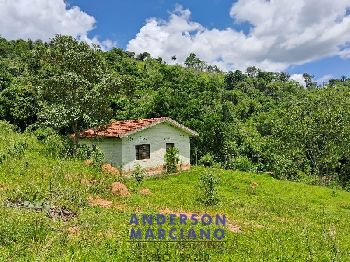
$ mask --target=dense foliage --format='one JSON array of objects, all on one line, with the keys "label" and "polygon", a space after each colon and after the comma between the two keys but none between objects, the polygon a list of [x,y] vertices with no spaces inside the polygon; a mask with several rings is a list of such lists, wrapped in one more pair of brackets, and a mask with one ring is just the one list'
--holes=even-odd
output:
[{"label": "dense foliage", "polygon": [[18,126],[23,131],[27,129],[34,130],[43,125],[53,127],[63,135],[79,131],[84,128],[102,123],[112,119],[129,119],[168,116],[199,132],[200,136],[192,141],[192,160],[195,162],[203,156],[213,156],[212,161],[228,169],[238,169],[257,172],[261,171],[270,172],[280,178],[304,180],[313,183],[337,183],[345,187],[349,186],[350,154],[349,136],[350,132],[350,80],[345,78],[331,80],[329,84],[321,87],[312,82],[312,76],[304,74],[306,88],[291,80],[286,73],[265,72],[250,66],[246,71],[222,72],[216,67],[208,65],[191,53],[186,60],[185,65],[166,65],[161,58],[154,59],[147,53],[136,55],[116,48],[105,52],[78,42],[69,37],[58,36],[48,43],[25,41],[9,41],[0,38],[0,118]]}]

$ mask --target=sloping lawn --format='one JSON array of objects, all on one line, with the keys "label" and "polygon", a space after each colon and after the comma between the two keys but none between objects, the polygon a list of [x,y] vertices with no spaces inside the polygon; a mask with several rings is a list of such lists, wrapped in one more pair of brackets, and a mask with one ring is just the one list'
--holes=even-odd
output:
[{"label": "sloping lawn", "polygon": [[[216,261],[301,261],[350,261],[350,196],[348,192],[297,183],[276,180],[270,176],[196,167],[191,170],[174,175],[167,175],[148,178],[139,186],[134,179],[122,178],[112,174],[102,172],[79,161],[54,159],[43,153],[44,146],[31,136],[2,131],[0,150],[6,156],[0,165],[0,259],[7,261],[26,261],[30,260],[49,261],[61,260],[66,261],[158,261],[164,259],[175,261],[182,261],[189,259]],[[211,214],[225,214],[227,219],[225,230],[225,242],[202,242],[190,243],[170,242],[132,243],[128,242],[131,228],[129,221],[133,213],[140,214]],[[200,175],[205,172],[210,172],[220,179],[218,191],[220,201],[216,206],[206,207],[198,201],[199,193],[198,186]],[[111,184],[119,180],[128,187],[130,194],[126,196],[119,196],[111,193]],[[19,141],[28,143],[21,152]],[[162,226],[166,231],[175,226],[167,224]],[[187,231],[191,225],[182,225]],[[195,230],[200,229],[201,225],[195,225]],[[156,224],[150,227],[156,229]]]}]

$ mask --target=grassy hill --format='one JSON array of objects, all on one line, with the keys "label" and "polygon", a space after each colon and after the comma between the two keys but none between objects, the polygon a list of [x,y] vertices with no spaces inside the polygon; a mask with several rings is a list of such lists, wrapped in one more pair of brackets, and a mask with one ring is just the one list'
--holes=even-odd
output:
[{"label": "grassy hill", "polygon": [[[84,164],[83,161],[55,158],[50,155],[49,147],[40,142],[31,134],[20,134],[15,132],[6,124],[1,121],[0,128],[0,259],[13,261],[30,260],[55,261],[59,260],[104,261],[134,261],[139,259],[142,250],[144,261],[163,253],[173,261],[183,261],[189,253],[198,258],[209,256],[209,261],[229,261],[229,259],[245,261],[270,260],[297,261],[327,261],[331,260],[346,261],[350,260],[350,193],[343,191],[291,182],[277,180],[267,175],[254,174],[196,167],[191,170],[177,174],[148,178],[140,186],[132,179],[126,179]],[[174,213],[225,214],[227,219],[225,242],[219,243],[147,243],[142,247],[129,242],[129,221],[131,213],[166,214]],[[220,201],[216,206],[206,207],[197,200],[199,193],[199,177],[204,172],[210,172],[220,179],[218,190]],[[112,195],[111,184],[117,181],[123,182],[129,189],[129,196]],[[172,225],[166,225],[167,230]]]}]

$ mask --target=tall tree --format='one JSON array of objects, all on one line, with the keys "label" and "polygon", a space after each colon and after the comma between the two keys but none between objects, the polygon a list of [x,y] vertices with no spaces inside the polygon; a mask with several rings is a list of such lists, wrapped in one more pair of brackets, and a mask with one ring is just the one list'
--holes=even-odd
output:
[{"label": "tall tree", "polygon": [[100,49],[96,46],[90,47],[86,42],[80,42],[69,36],[57,36],[49,42],[47,47],[36,48],[34,52],[34,57],[38,64],[33,70],[34,82],[40,102],[39,120],[46,125],[53,127],[64,133],[74,133],[76,143],[78,142],[79,134],[83,129],[101,124],[109,121],[111,115],[110,96],[116,93],[122,84],[122,79],[117,75],[109,71],[103,58]]}]

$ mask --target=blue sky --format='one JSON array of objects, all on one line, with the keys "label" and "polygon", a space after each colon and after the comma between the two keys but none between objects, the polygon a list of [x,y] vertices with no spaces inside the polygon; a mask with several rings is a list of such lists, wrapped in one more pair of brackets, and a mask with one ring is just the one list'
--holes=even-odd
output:
[{"label": "blue sky", "polygon": [[[69,4],[78,6],[87,13],[95,17],[97,21],[95,29],[89,32],[90,36],[97,35],[101,38],[108,38],[116,42],[118,47],[126,48],[129,41],[133,39],[143,25],[145,25],[147,19],[154,17],[165,20],[178,4],[191,11],[191,20],[199,23],[209,29],[214,28],[222,30],[229,27],[234,28],[239,31],[242,30],[247,33],[250,27],[248,23],[236,24],[229,14],[230,9],[233,3],[233,0],[203,0],[183,1],[161,0],[150,0],[146,1],[138,0],[119,1],[107,0],[100,1],[90,0],[68,0]],[[350,76],[350,59],[343,59],[338,56],[331,56],[326,58],[316,59],[312,62],[308,62],[302,65],[292,65],[287,67],[286,71],[292,74],[297,74],[306,72],[315,75],[315,79],[321,79],[323,77],[339,77],[343,75]]]},{"label": "blue sky", "polygon": [[344,0],[213,0],[194,0],[190,1],[172,0],[130,0],[126,1],[110,0],[17,0],[15,1],[0,1],[0,35],[9,39],[40,39],[47,41],[56,34],[68,34],[86,42],[100,44],[105,50],[116,46],[138,53],[146,51],[155,57],[161,56],[167,63],[175,63],[170,59],[175,54],[177,58],[176,63],[182,63],[192,51],[204,61],[218,66],[224,70],[244,69],[248,66],[255,66],[270,71],[287,71],[296,80],[300,80],[303,72],[311,73],[319,82],[344,75],[350,77],[350,0]]},{"label": "blue sky", "polygon": [[174,10],[175,7],[178,3],[192,11],[192,19],[208,27],[216,27],[222,29],[235,25],[229,15],[229,10],[232,5],[232,0],[200,0],[184,1],[162,0],[129,0],[125,1],[105,0],[100,1],[92,0],[68,0],[69,5],[78,5],[82,10],[95,17],[97,21],[95,29],[88,34],[91,36],[98,35],[102,38],[109,38],[117,42],[119,47],[126,48],[128,41],[135,37],[139,30],[145,23],[148,18],[153,17],[164,19],[168,17],[170,12]]}]

